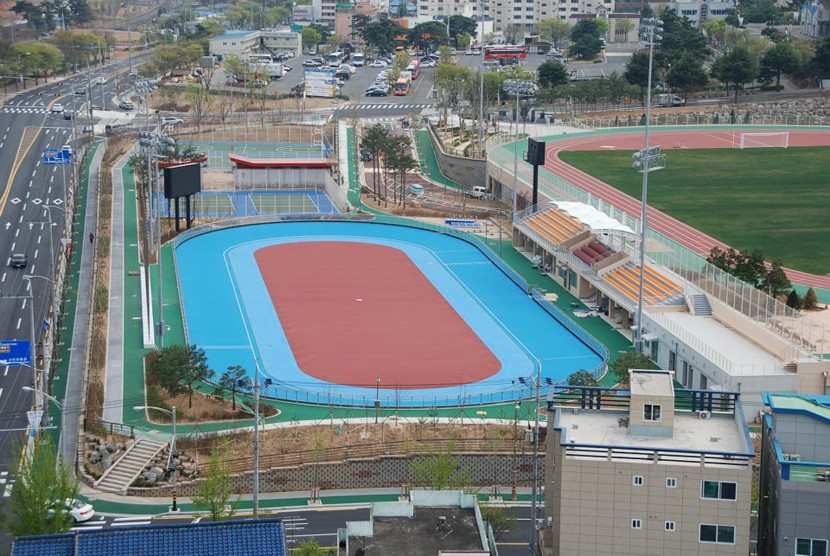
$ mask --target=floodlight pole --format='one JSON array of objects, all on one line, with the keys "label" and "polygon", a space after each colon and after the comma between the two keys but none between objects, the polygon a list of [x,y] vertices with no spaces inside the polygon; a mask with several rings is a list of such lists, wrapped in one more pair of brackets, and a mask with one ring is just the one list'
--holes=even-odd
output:
[{"label": "floodlight pole", "polygon": [[479,69],[480,82],[479,85],[480,98],[479,113],[479,153],[484,157],[484,123],[483,119],[484,115],[484,62],[485,58],[484,39],[484,16],[483,12],[482,1],[478,0],[478,12],[481,37],[480,41],[481,57]]},{"label": "floodlight pole", "polygon": [[638,301],[635,325],[635,350],[639,353],[643,353],[643,304],[644,290],[646,235],[648,214],[647,209],[648,179],[650,158],[648,152],[650,148],[651,88],[652,90],[653,54],[656,29],[660,21],[652,18],[646,23],[647,27],[646,32],[649,48],[649,56],[646,103],[644,139],[644,151],[642,171],[643,172],[641,198],[640,233],[639,272]]},{"label": "floodlight pole", "polygon": [[540,431],[539,408],[541,401],[541,366],[538,365],[535,380],[535,405],[534,410],[535,414],[534,437],[532,498],[531,507],[531,538],[529,546],[530,555],[537,555],[538,531],[537,508],[537,496],[539,488],[538,484],[539,480],[539,435]]}]

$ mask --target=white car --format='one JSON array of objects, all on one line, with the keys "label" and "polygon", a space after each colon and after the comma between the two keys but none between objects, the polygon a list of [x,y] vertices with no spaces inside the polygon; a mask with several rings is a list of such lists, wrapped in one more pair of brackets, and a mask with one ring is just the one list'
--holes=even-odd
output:
[{"label": "white car", "polygon": [[58,103],[54,103],[56,104],[53,104],[50,111],[54,114],[60,114],[64,112],[64,108],[62,104]]},{"label": "white car", "polygon": [[106,82],[106,78],[102,76],[99,76],[99,77],[95,79],[95,84],[100,85],[104,85]]},{"label": "white car", "polygon": [[383,68],[387,67],[387,63],[385,61],[381,60],[373,60],[369,65],[370,67],[377,68]]},{"label": "white car", "polygon": [[[75,499],[67,499],[64,503],[65,508],[76,523],[80,523],[88,521],[95,515],[94,507],[90,503]],[[47,515],[50,517],[54,516],[55,511],[54,507],[60,503],[56,501],[47,511]]]},{"label": "white car", "polygon": [[161,118],[161,121],[162,125],[175,125],[182,124],[183,120],[182,119],[177,117],[166,116]]},{"label": "white car", "polygon": [[422,62],[421,65],[422,68],[431,68],[436,67],[437,64],[435,60],[431,59]]}]

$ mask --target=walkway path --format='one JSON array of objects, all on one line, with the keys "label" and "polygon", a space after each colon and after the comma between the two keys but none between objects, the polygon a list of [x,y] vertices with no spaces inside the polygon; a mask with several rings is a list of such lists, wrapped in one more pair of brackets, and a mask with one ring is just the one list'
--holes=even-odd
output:
[{"label": "walkway path", "polygon": [[78,264],[77,285],[70,288],[69,295],[75,297],[76,301],[66,382],[66,386],[61,424],[61,456],[64,462],[74,462],[76,458],[81,414],[80,402],[83,398],[83,393],[90,327],[90,321],[93,299],[92,282],[94,270],[94,250],[86,238],[97,229],[98,188],[100,167],[105,149],[102,144],[94,145],[95,153],[85,175],[82,171],[81,179],[87,178],[85,206],[78,209],[83,216],[83,229],[79,231],[81,236],[73,238],[76,246],[75,253],[80,252],[80,260]]},{"label": "walkway path", "polygon": [[[125,221],[124,208],[125,191],[123,178],[123,169],[129,159],[126,154],[112,169],[112,196],[109,291],[107,348],[103,410],[103,420],[118,423],[123,421],[124,323],[125,244],[124,225]],[[133,187],[131,194],[135,195]]]},{"label": "walkway path", "polygon": [[464,186],[446,177],[442,172],[438,163],[437,154],[434,149],[430,136],[429,131],[424,129],[413,130],[413,135],[422,174],[429,178],[437,184],[456,189],[465,189]]}]

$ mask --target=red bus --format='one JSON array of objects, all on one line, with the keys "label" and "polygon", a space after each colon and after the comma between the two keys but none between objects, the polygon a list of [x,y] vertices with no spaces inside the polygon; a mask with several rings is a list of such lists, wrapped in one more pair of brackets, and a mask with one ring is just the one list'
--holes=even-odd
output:
[{"label": "red bus", "polygon": [[416,80],[420,72],[420,68],[421,64],[420,60],[414,60],[407,66],[406,71],[409,71],[411,75],[411,80]]},{"label": "red bus", "polygon": [[484,60],[504,60],[513,59],[515,60],[526,59],[528,54],[528,46],[512,45],[497,45],[493,46],[484,46]]}]

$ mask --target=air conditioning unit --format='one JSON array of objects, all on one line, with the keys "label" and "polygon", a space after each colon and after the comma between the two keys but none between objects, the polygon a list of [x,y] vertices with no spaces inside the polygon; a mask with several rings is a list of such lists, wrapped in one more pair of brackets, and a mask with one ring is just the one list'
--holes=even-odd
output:
[{"label": "air conditioning unit", "polygon": [[710,418],[711,416],[711,412],[706,410],[700,410],[702,411],[698,411],[698,418],[702,420],[705,420]]},{"label": "air conditioning unit", "polygon": [[787,461],[792,461],[797,462],[801,460],[801,458],[800,454],[791,454],[785,453],[784,456],[784,460]]}]

